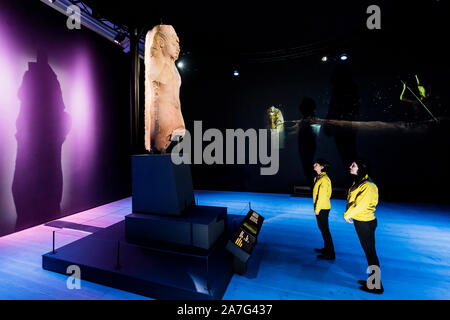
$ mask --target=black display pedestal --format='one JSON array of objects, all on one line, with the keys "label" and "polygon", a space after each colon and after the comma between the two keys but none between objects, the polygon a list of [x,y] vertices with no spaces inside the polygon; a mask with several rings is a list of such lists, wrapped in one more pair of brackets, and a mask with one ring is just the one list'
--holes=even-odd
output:
[{"label": "black display pedestal", "polygon": [[147,154],[143,155],[132,155],[132,209],[133,213],[146,213],[164,215],[181,216],[185,210],[194,204],[194,197],[191,173],[189,165],[185,164],[176,165],[172,163],[170,154]]},{"label": "black display pedestal", "polygon": [[247,271],[248,263],[248,259],[247,261],[243,261],[235,257],[233,259],[233,272],[238,274],[240,275],[244,275]]},{"label": "black display pedestal", "polygon": [[44,269],[66,274],[68,265],[76,265],[80,267],[82,280],[90,281],[159,299],[221,299],[233,274],[231,254],[224,248],[230,236],[227,232],[227,207],[195,206],[190,167],[186,165],[173,165],[170,155],[132,155],[132,213],[125,220],[44,255],[42,264]]},{"label": "black display pedestal", "polygon": [[144,245],[151,245],[156,242],[164,242],[179,246],[192,247],[209,250],[224,232],[227,226],[226,220],[227,214],[227,208],[223,207],[201,206],[192,206],[180,217],[154,215],[152,214],[138,214],[134,213],[125,217],[125,222],[127,241]]},{"label": "black display pedestal", "polygon": [[233,275],[231,254],[224,248],[228,235],[224,234],[209,251],[195,248],[177,248],[168,244],[155,243],[152,247],[133,244],[128,242],[125,237],[125,222],[123,221],[57,249],[55,253],[49,252],[42,256],[42,265],[43,269],[59,273],[68,277],[67,271],[69,266],[74,265],[80,267],[81,284],[85,281],[93,282],[157,299],[174,300],[202,300],[221,299]]},{"label": "black display pedestal", "polygon": [[238,247],[232,242],[228,240],[226,247],[226,248],[233,256],[233,272],[234,272],[240,275],[244,275],[247,271],[247,269],[248,261],[251,256],[251,255],[242,250]]}]

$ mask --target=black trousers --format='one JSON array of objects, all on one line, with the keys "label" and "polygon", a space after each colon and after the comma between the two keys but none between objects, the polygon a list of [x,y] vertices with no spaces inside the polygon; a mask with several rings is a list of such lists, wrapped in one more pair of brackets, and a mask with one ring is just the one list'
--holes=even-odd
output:
[{"label": "black trousers", "polygon": [[361,221],[353,220],[355,228],[362,247],[365,253],[367,261],[369,266],[375,265],[379,267],[380,266],[375,247],[375,230],[377,226],[377,219],[370,221]]},{"label": "black trousers", "polygon": [[328,221],[330,209],[324,210],[322,209],[316,217],[319,229],[320,229],[324,242],[325,255],[326,254],[328,254],[334,256],[335,254],[333,243],[331,235],[329,228],[329,223]]}]

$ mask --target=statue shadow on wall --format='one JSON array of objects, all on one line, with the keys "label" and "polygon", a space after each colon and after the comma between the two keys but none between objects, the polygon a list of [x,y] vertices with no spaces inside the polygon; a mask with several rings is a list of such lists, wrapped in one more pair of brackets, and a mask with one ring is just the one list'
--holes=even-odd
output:
[{"label": "statue shadow on wall", "polygon": [[48,63],[47,53],[38,50],[36,62],[29,62],[18,95],[20,102],[20,109],[16,124],[17,153],[12,188],[12,192],[17,214],[16,231],[20,230],[55,219],[61,216],[61,210],[60,206],[63,188],[63,179],[61,161],[61,152],[62,146],[70,129],[71,121],[70,116],[66,113],[60,84],[55,73]]},{"label": "statue shadow on wall", "polygon": [[316,104],[313,98],[305,97],[299,105],[299,109],[303,117],[299,124],[298,133],[298,149],[304,173],[307,180],[307,185],[312,186],[314,177],[313,172],[313,166],[314,158],[317,146],[316,137],[312,127],[315,115]]},{"label": "statue shadow on wall", "polygon": [[327,119],[330,120],[338,120],[332,125],[328,124],[324,129],[326,134],[334,138],[337,150],[345,168],[349,167],[351,163],[355,158],[357,154],[356,142],[357,128],[351,123],[357,119],[359,114],[360,104],[360,99],[359,88],[353,78],[351,68],[346,64],[338,64],[334,70],[331,79],[332,89],[332,93]]}]

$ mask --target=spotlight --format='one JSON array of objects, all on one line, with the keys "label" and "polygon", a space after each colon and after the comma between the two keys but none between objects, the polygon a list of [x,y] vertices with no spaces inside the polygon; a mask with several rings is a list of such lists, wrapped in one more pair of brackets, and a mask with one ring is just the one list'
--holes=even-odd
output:
[{"label": "spotlight", "polygon": [[238,70],[234,70],[233,74],[235,77],[239,76],[239,71]]},{"label": "spotlight", "polygon": [[117,34],[114,39],[114,42],[119,45],[125,40],[125,34],[121,33],[117,33]]},{"label": "spotlight", "polygon": [[54,3],[56,1],[54,0],[47,0],[51,3]]},{"label": "spotlight", "polygon": [[341,56],[340,54],[340,60],[344,61],[348,59],[348,56],[346,54],[342,54]]},{"label": "spotlight", "polygon": [[184,67],[184,63],[181,61],[180,60],[177,64],[177,67],[181,69],[182,68]]},{"label": "spotlight", "polygon": [[324,56],[321,58],[322,62],[326,62],[328,60],[327,56]]}]

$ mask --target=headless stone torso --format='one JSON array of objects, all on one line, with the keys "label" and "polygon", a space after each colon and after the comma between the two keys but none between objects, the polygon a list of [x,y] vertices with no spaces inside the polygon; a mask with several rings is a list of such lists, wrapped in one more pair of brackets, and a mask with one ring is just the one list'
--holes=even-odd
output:
[{"label": "headless stone torso", "polygon": [[174,65],[173,67],[174,72],[170,72],[172,77],[166,82],[152,81],[151,83],[149,131],[150,131],[150,150],[163,152],[167,149],[171,142],[172,133],[177,129],[184,129],[184,123],[181,112],[178,94],[181,84],[181,79]]},{"label": "headless stone torso", "polygon": [[145,146],[148,151],[155,152],[164,152],[175,138],[174,136],[183,137],[185,132],[185,126],[181,111],[180,104],[179,94],[181,83],[181,78],[175,64],[179,51],[178,38],[173,27],[165,25],[161,25],[155,27],[147,33],[145,53]]}]

